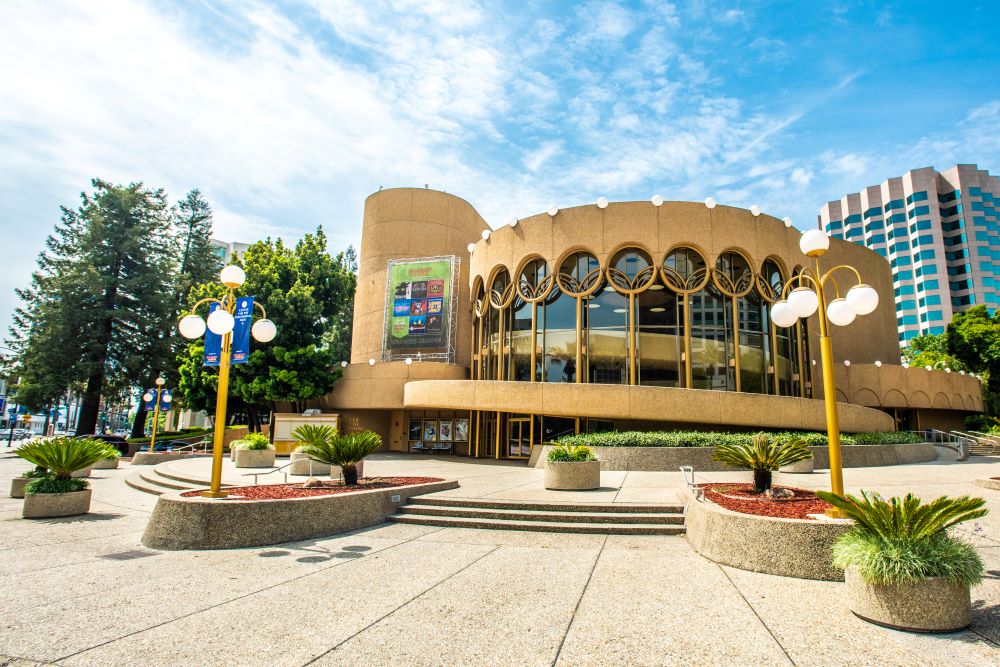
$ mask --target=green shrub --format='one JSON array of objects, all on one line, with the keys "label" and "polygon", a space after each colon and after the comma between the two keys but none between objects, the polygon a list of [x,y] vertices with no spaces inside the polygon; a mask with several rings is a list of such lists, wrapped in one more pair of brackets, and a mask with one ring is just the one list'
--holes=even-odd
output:
[{"label": "green shrub", "polygon": [[792,464],[813,457],[803,439],[795,437],[773,438],[762,432],[754,435],[751,443],[726,443],[716,448],[712,455],[712,459],[732,466],[753,470],[754,490],[760,494],[770,489],[772,482],[772,472],[783,466]]},{"label": "green shrub", "polygon": [[109,444],[108,443],[105,450],[105,454],[106,455],[102,456],[102,460],[115,460],[121,457],[121,454],[117,448]]},{"label": "green shrub", "polygon": [[578,462],[593,461],[597,459],[589,447],[582,445],[561,444],[553,448],[549,453],[547,457],[549,461],[558,462]]},{"label": "green shrub", "polygon": [[306,454],[313,460],[333,466],[340,467],[344,482],[348,486],[357,484],[357,472],[356,465],[368,455],[377,450],[382,444],[381,436],[371,431],[364,431],[342,435],[333,431],[330,437],[321,439],[301,446],[297,450]]},{"label": "green shrub", "polygon": [[[557,442],[561,444],[612,447],[716,447],[724,445],[752,444],[754,433],[746,432],[679,431],[620,431],[569,435],[561,437]],[[893,444],[904,444],[922,442],[923,438],[917,434],[906,432],[878,432],[874,433],[841,434],[841,442],[843,446],[876,444],[880,445]],[[766,432],[769,437],[782,439],[795,438],[801,439],[806,446],[828,446],[828,438],[826,433],[786,431],[782,432]]]},{"label": "green shrub", "polygon": [[89,484],[87,480],[78,478],[59,479],[53,476],[46,476],[34,479],[26,484],[24,491],[27,495],[54,493],[64,493],[80,491],[88,488]]},{"label": "green shrub", "polygon": [[26,472],[21,475],[22,478],[31,479],[35,479],[50,476],[50,474],[45,468],[41,467],[37,467],[34,469]]},{"label": "green shrub", "polygon": [[252,433],[248,433],[239,441],[242,443],[240,448],[246,450],[264,450],[272,448],[272,447],[267,436],[261,433],[254,432]]},{"label": "green shrub", "polygon": [[[89,467],[106,456],[108,445],[101,440],[87,439],[79,440],[64,436],[41,441],[30,442],[18,448],[16,454],[27,461],[50,471],[53,479],[64,481],[71,479],[72,472]],[[59,492],[57,491],[41,491],[45,492]]]},{"label": "green shrub", "polygon": [[957,584],[972,586],[982,581],[983,563],[973,547],[968,543],[949,534],[947,529],[957,524],[982,517],[988,512],[983,499],[964,496],[956,498],[940,497],[926,504],[910,494],[902,498],[895,497],[885,500],[878,495],[862,491],[861,497],[850,495],[841,497],[829,492],[817,491],[817,495],[841,510],[855,521],[855,526],[837,540],[833,548],[834,565],[841,568],[853,568],[863,580],[871,584],[894,584],[912,582],[931,577],[943,577]]}]

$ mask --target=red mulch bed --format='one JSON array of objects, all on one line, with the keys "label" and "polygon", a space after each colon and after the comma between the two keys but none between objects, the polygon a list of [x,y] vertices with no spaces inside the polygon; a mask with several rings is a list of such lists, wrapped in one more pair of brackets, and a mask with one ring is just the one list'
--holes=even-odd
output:
[{"label": "red mulch bed", "polygon": [[[314,488],[303,488],[301,484],[281,484],[225,488],[231,499],[258,500],[268,500],[322,496],[405,486],[444,481],[442,478],[419,477],[369,477],[359,479],[357,485],[348,487],[335,482],[327,482],[327,486]],[[190,491],[182,494],[182,497],[199,497],[202,491]]]},{"label": "red mulch bed", "polygon": [[769,498],[753,492],[752,484],[740,483],[709,483],[704,485],[706,498],[727,509],[737,512],[762,516],[797,519],[809,519],[808,514],[822,514],[830,505],[817,497],[812,491],[789,487],[774,485],[773,489],[786,489],[796,494],[789,498]]}]

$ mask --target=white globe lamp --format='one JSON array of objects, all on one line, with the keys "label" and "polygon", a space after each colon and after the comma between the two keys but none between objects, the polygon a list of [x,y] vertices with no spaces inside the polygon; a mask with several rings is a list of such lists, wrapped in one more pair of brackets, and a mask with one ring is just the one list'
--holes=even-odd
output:
[{"label": "white globe lamp", "polygon": [[340,365],[341,365],[342,368],[345,368],[349,365],[347,361],[342,361]]},{"label": "white globe lamp", "polygon": [[474,243],[469,243],[467,246],[467,250],[470,254],[474,252],[475,248],[476,247]]},{"label": "white globe lamp", "polygon": [[482,239],[485,241],[489,239],[491,235],[491,231],[489,230],[483,230],[481,233]]},{"label": "white globe lamp", "polygon": [[226,286],[230,288],[235,289],[243,285],[245,281],[246,277],[245,271],[240,267],[233,265],[228,265],[221,270],[220,275],[220,281]]},{"label": "white globe lamp", "polygon": [[663,196],[656,194],[651,197],[651,202],[654,206],[658,207],[662,205],[664,201]]},{"label": "white globe lamp", "polygon": [[827,316],[830,322],[838,326],[846,326],[852,323],[855,319],[857,315],[845,298],[838,298],[831,301],[827,306]]},{"label": "white globe lamp", "polygon": [[829,249],[830,239],[825,233],[818,229],[812,229],[803,233],[799,243],[801,251],[808,256],[813,257],[817,257],[822,255]]},{"label": "white globe lamp", "polygon": [[145,402],[149,402],[152,401],[153,397],[151,393],[149,392],[145,392],[142,397]]},{"label": "white globe lamp", "polygon": [[550,217],[555,217],[557,214],[559,210],[557,206],[553,204],[550,204],[547,209],[547,212]]},{"label": "white globe lamp", "polygon": [[779,300],[772,305],[770,310],[771,318],[775,325],[783,328],[792,327],[799,318],[791,311],[787,301]]},{"label": "white globe lamp", "polygon": [[261,319],[254,323],[251,329],[251,333],[256,341],[263,343],[271,342],[275,337],[277,332],[275,323],[268,319]]},{"label": "white globe lamp", "polygon": [[178,325],[179,331],[184,338],[191,339],[196,339],[200,337],[205,333],[206,327],[205,321],[199,316],[191,314],[182,317]]},{"label": "white globe lamp", "polygon": [[786,227],[788,228],[792,227],[792,220],[791,218],[787,216],[783,218],[783,221]]},{"label": "white globe lamp", "polygon": [[606,197],[599,197],[596,203],[599,209],[605,209],[608,205],[609,201]]},{"label": "white globe lamp", "polygon": [[849,360],[844,360],[844,362],[843,362],[846,367],[850,367],[851,363],[851,361]]},{"label": "white globe lamp", "polygon": [[876,360],[874,363],[875,366],[879,368],[882,366],[882,362],[880,360]]},{"label": "white globe lamp", "polygon": [[712,197],[710,196],[705,199],[705,203],[706,207],[710,209],[714,209],[717,205],[717,201]]},{"label": "white globe lamp", "polygon": [[751,213],[754,217],[758,217],[761,213],[761,209],[758,205],[754,204],[749,209]]},{"label": "white globe lamp", "polygon": [[207,322],[207,326],[210,331],[218,335],[224,335],[229,333],[233,330],[235,322],[233,316],[225,310],[221,308],[216,308],[208,317]]},{"label": "white globe lamp", "polygon": [[819,303],[817,294],[811,289],[807,287],[797,287],[789,295],[787,300],[789,308],[794,315],[805,319],[815,313],[818,307]]},{"label": "white globe lamp", "polygon": [[846,301],[853,311],[859,315],[867,315],[873,312],[878,306],[879,300],[878,292],[871,286],[864,284],[858,284],[849,289],[846,296]]},{"label": "white globe lamp", "polygon": [[368,361],[369,366],[374,366],[376,362],[377,361],[373,358],[370,358]]}]

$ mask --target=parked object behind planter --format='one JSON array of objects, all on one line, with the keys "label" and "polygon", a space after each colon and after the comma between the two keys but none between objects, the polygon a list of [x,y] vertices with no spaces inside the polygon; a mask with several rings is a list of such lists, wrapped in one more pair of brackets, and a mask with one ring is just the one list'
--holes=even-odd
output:
[{"label": "parked object behind planter", "polygon": [[[107,455],[106,444],[97,440],[87,439],[81,440],[65,437],[58,437],[47,440],[29,443],[20,447],[16,452],[18,456],[49,471],[49,475],[31,480],[25,487],[25,501],[22,515],[26,518],[39,518],[83,514],[89,511],[91,494],[86,480],[72,477],[75,471],[89,470],[90,466]],[[40,499],[34,496],[48,496]]]},{"label": "parked object behind planter", "polygon": [[967,627],[971,621],[971,588],[982,580],[983,562],[972,545],[948,533],[950,526],[985,516],[984,499],[964,496],[957,498],[942,497],[925,504],[911,494],[903,498],[882,499],[878,494],[840,497],[828,492],[818,491],[817,495],[846,513],[856,523],[853,528],[838,539],[833,548],[834,565],[844,569],[852,612],[863,619],[893,628],[924,632],[949,632]]},{"label": "parked object behind planter", "polygon": [[559,445],[550,451],[545,464],[544,485],[546,489],[555,490],[592,490],[600,487],[600,463],[587,446]]}]

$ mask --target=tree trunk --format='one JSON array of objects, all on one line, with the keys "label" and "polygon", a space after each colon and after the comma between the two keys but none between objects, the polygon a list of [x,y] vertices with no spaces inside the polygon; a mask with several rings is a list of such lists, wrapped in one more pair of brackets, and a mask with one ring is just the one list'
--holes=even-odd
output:
[{"label": "tree trunk", "polygon": [[342,466],[342,474],[345,486],[353,486],[358,484],[358,473],[355,464]]},{"label": "tree trunk", "polygon": [[130,437],[135,438],[144,437],[145,425],[148,414],[145,408],[145,403],[140,401],[139,405],[138,405],[135,418],[133,422]]},{"label": "tree trunk", "polygon": [[104,363],[104,357],[102,356],[100,363],[88,379],[79,411],[76,432],[76,436],[94,434],[96,431],[96,425],[99,412],[101,393],[105,378]]},{"label": "tree trunk", "polygon": [[772,484],[772,472],[769,470],[754,470],[753,472],[754,488],[755,492],[762,493],[770,489]]},{"label": "tree trunk", "polygon": [[45,436],[49,435],[49,426],[51,421],[52,411],[52,405],[50,402],[45,409],[45,420],[43,426],[43,430],[42,434]]},{"label": "tree trunk", "polygon": [[95,351],[91,373],[88,378],[77,426],[76,435],[85,435],[95,433],[102,392],[106,377],[107,358],[114,327],[114,310],[123,260],[122,256],[118,253],[112,271],[113,280],[105,292],[102,305],[102,319],[95,343]]}]

